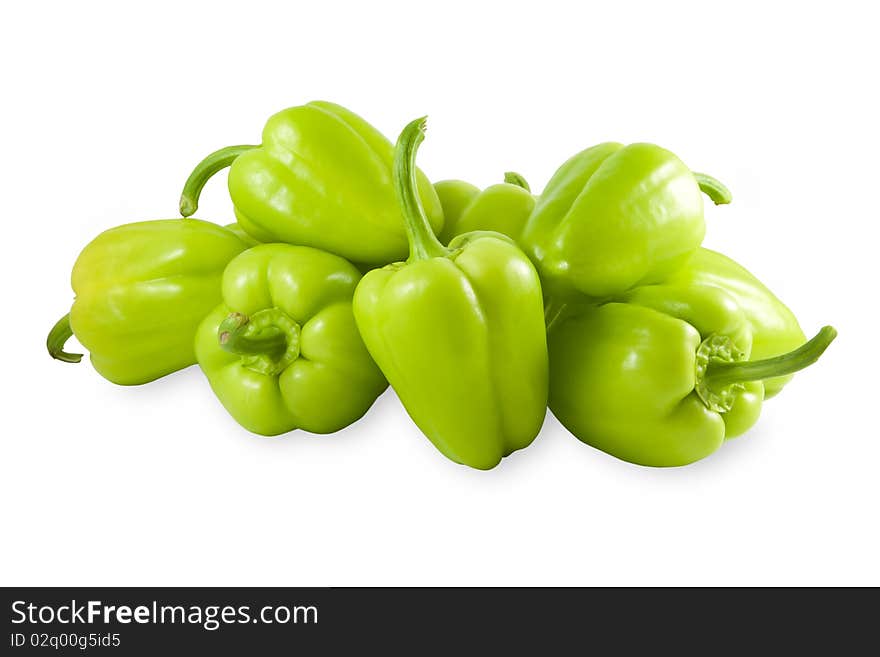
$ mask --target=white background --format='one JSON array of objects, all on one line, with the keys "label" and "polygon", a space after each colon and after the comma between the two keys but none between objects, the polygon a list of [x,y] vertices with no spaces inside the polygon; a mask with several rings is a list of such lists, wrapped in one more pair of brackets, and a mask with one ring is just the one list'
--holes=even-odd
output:
[{"label": "white background", "polygon": [[[878,278],[878,41],[870,3],[446,2],[431,3],[333,2],[5,3],[0,20],[3,229],[2,283],[3,423],[0,462],[0,583],[8,585],[729,584],[880,584],[877,282]],[[264,119],[277,110],[319,98],[348,105],[393,138],[408,120],[428,112],[431,126],[419,163],[434,181],[455,176],[486,187],[511,168],[524,174],[538,191],[566,157],[600,140],[655,141],[729,184],[735,204],[707,210],[708,246],[722,249],[752,269],[794,309],[808,334],[831,322],[841,333],[824,358],[767,405],[759,426],[704,461],[681,469],[653,470],[625,464],[576,441],[550,415],[536,443],[486,474],[447,462],[417,431],[390,390],[356,425],[330,437],[295,433],[271,440],[248,435],[225,414],[196,367],[139,388],[114,387],[85,363],[75,366],[52,361],[44,351],[45,333],[70,304],[69,271],[81,247],[101,230],[129,221],[173,217],[183,181],[199,158],[223,144],[258,142]],[[199,216],[223,223],[232,219],[223,175],[206,188]]]}]

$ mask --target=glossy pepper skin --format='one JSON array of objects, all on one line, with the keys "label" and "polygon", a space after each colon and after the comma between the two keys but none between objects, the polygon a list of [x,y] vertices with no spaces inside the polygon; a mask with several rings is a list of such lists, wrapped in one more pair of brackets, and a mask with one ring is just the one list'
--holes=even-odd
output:
[{"label": "glossy pepper skin", "polygon": [[812,340],[794,351],[771,359],[750,361],[753,341],[751,324],[732,296],[712,285],[665,284],[638,288],[614,302],[583,305],[572,310],[551,326],[548,339],[550,358],[550,408],[563,425],[580,440],[625,461],[648,466],[682,466],[703,458],[717,450],[726,439],[742,434],[758,420],[764,395],[762,380],[799,371],[816,360],[837,334],[832,327],[826,327]]},{"label": "glossy pepper skin", "polygon": [[195,219],[171,219],[126,224],[103,232],[85,247],[76,260],[71,277],[75,300],[69,314],[57,322],[47,340],[47,346],[52,357],[68,362],[78,362],[83,355],[64,352],[64,343],[73,334],[89,351],[92,364],[101,375],[115,383],[125,385],[143,384],[195,363],[193,338],[201,320],[220,300],[220,283],[224,267],[247,246],[230,231],[214,224]]},{"label": "glossy pepper skin", "polygon": [[[380,266],[406,257],[407,239],[402,217],[391,182],[392,144],[370,124],[349,110],[329,102],[315,101],[304,105],[286,109],[270,117],[264,129],[260,146],[232,146],[212,153],[196,167],[185,185],[180,204],[181,215],[188,216],[196,211],[200,190],[211,175],[229,165],[228,187],[238,221],[244,231],[260,242],[281,242],[315,247],[336,254],[361,265]],[[442,210],[436,192],[424,174],[418,172],[419,192],[434,231],[439,231],[443,224]]]},{"label": "glossy pepper skin", "polygon": [[466,181],[454,179],[438,181],[434,185],[442,210],[444,217],[443,229],[438,233],[438,237],[443,244],[448,244],[452,236],[450,231],[457,223],[464,210],[468,205],[481,191],[478,187]]},{"label": "glossy pepper skin", "polygon": [[260,242],[244,231],[238,223],[233,223],[223,226],[228,230],[237,236],[249,248],[255,246],[260,243]]},{"label": "glossy pepper skin", "polygon": [[223,301],[201,323],[195,341],[197,359],[222,405],[247,430],[264,435],[278,435],[298,428],[315,433],[333,433],[359,419],[388,385],[368,353],[359,335],[352,312],[352,296],[361,275],[353,265],[337,256],[316,249],[282,244],[265,244],[251,248],[234,259],[225,270],[222,283]]},{"label": "glossy pepper skin", "polygon": [[395,180],[409,229],[411,252],[409,260],[367,273],[355,292],[354,313],[366,345],[416,424],[438,449],[451,460],[477,469],[491,469],[505,456],[530,444],[540,429],[546,412],[547,378],[547,355],[540,283],[536,271],[526,256],[504,235],[487,232],[462,235],[445,248],[434,236],[415,192],[415,153],[424,136],[424,119],[410,122],[398,140],[395,163]]},{"label": "glossy pepper skin", "polygon": [[535,206],[535,197],[531,194],[529,186],[523,177],[513,172],[507,172],[503,183],[492,185],[481,191],[469,183],[455,180],[439,182],[435,184],[444,212],[445,219],[444,228],[438,236],[442,243],[446,244],[459,235],[476,231],[493,231],[502,233],[519,243],[526,223]]},{"label": "glossy pepper skin", "polygon": [[[759,280],[741,265],[723,254],[701,247],[682,268],[677,271],[668,279],[669,283],[680,285],[708,284],[722,288],[734,299],[751,325],[753,339],[751,354],[751,360],[763,359],[784,354],[804,344],[806,338],[793,312],[781,301]],[[768,399],[777,394],[790,379],[790,375],[764,380],[764,398]]]},{"label": "glossy pepper skin", "polygon": [[626,146],[616,143],[604,143],[578,153],[561,166],[548,183],[525,226],[522,242],[539,271],[546,286],[553,291],[574,291],[587,296],[602,298],[615,295],[637,286],[659,282],[683,265],[701,244],[705,231],[701,188],[717,203],[730,202],[729,192],[719,183],[706,175],[692,173],[674,154],[656,145],[639,143]]}]

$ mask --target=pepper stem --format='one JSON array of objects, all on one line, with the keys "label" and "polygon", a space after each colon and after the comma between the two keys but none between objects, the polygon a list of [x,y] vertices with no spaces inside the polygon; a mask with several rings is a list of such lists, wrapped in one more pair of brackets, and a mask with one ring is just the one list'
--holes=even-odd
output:
[{"label": "pepper stem", "polygon": [[256,337],[245,334],[249,327],[250,319],[241,313],[233,312],[221,322],[218,328],[218,338],[221,348],[231,353],[248,356],[264,355],[274,360],[280,359],[287,349],[287,336],[279,329],[265,331]]},{"label": "pepper stem", "polygon": [[187,179],[180,198],[179,207],[180,214],[184,217],[189,217],[197,211],[200,194],[204,186],[211,177],[221,170],[231,165],[236,158],[243,153],[258,147],[253,145],[237,145],[223,148],[211,153],[198,164]]},{"label": "pepper stem", "polygon": [[72,363],[77,363],[81,361],[83,354],[65,352],[64,347],[66,342],[73,334],[70,324],[69,313],[58,320],[47,336],[46,345],[49,353],[52,358],[65,362]]},{"label": "pepper stem", "polygon": [[411,122],[404,128],[399,137],[395,149],[393,168],[393,182],[402,211],[410,250],[409,262],[448,255],[449,251],[436,237],[427,218],[418,193],[415,164],[418,147],[424,139],[427,117],[422,117]]},{"label": "pepper stem", "polygon": [[729,204],[732,200],[732,194],[728,188],[722,183],[713,177],[706,174],[696,172],[692,172],[701,191],[709,197],[715,205]]},{"label": "pepper stem", "polygon": [[832,326],[825,326],[813,338],[797,349],[782,355],[761,360],[732,362],[710,361],[707,366],[703,381],[711,388],[718,388],[734,384],[767,379],[792,374],[805,368],[817,361],[838,334]]},{"label": "pepper stem", "polygon": [[526,180],[521,174],[514,172],[509,171],[504,173],[504,182],[510,184],[517,186],[522,188],[528,192],[531,192],[530,186]]}]

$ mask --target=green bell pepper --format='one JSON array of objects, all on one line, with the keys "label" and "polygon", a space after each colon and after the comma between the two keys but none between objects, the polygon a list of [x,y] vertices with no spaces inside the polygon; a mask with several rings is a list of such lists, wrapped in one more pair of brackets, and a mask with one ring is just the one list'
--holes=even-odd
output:
[{"label": "green bell pepper", "polygon": [[[794,314],[762,283],[741,265],[724,255],[701,247],[686,264],[669,278],[668,282],[680,285],[704,284],[715,285],[722,288],[733,297],[751,325],[753,338],[751,359],[756,360],[780,355],[798,347],[805,342],[806,338]],[[792,377],[777,377],[763,381],[765,399],[775,396]]]},{"label": "green bell pepper", "polygon": [[448,244],[453,238],[466,233],[477,231],[493,231],[503,233],[519,243],[527,220],[535,206],[535,200],[525,179],[515,172],[507,172],[503,183],[492,185],[481,191],[468,183],[455,180],[439,182],[435,184],[445,216],[444,228],[438,236],[443,244]]},{"label": "green bell pepper", "polygon": [[[180,212],[185,217],[195,213],[201,188],[214,173],[229,166],[228,184],[237,219],[244,231],[260,242],[284,242],[323,249],[361,265],[380,266],[405,257],[407,252],[407,236],[391,182],[392,144],[365,120],[342,107],[328,102],[316,101],[279,111],[266,122],[261,146],[242,145],[224,148],[206,157],[194,170],[185,184],[180,203]],[[434,231],[439,231],[443,224],[442,210],[436,192],[424,174],[418,172],[419,192]]]},{"label": "green bell pepper", "polygon": [[225,408],[247,430],[264,435],[276,435],[298,428],[315,433],[332,433],[359,419],[388,385],[366,350],[352,315],[352,296],[361,274],[352,264],[333,254],[308,247],[266,243],[252,248],[231,260],[222,277],[222,302],[200,324],[195,342],[197,359],[211,386]]},{"label": "green bell pepper", "polygon": [[752,325],[733,297],[717,286],[693,283],[644,286],[623,295],[620,300],[597,305],[585,303],[569,310],[551,326],[548,340],[550,360],[550,409],[569,431],[582,441],[626,461],[649,466],[681,466],[706,457],[720,447],[726,439],[742,434],[758,420],[764,395],[763,380],[794,373],[815,362],[836,335],[834,328],[824,327],[815,338],[791,352],[768,359],[749,361],[753,347]]},{"label": "green bell pepper", "polygon": [[478,469],[491,469],[505,456],[530,444],[539,431],[546,413],[547,355],[540,282],[531,261],[509,239],[497,233],[485,232],[462,235],[445,248],[434,235],[416,192],[415,153],[424,136],[424,118],[411,122],[401,133],[395,154],[394,181],[402,205],[410,242],[410,259],[366,273],[354,296],[354,314],[365,343],[417,426],[447,458]]},{"label": "green bell pepper", "polygon": [[54,358],[68,362],[80,362],[82,355],[63,351],[66,342],[73,334],[89,352],[92,365],[102,376],[117,384],[134,385],[148,382],[195,363],[193,338],[202,318],[221,300],[220,283],[223,270],[231,259],[246,249],[246,245],[231,232],[220,226],[199,220],[171,219],[126,224],[103,232],[84,248],[73,267],[72,286],[76,296],[70,313],[57,322],[47,338],[47,349]]},{"label": "green bell pepper", "polygon": [[456,225],[463,211],[480,192],[479,188],[465,181],[455,179],[438,181],[434,185],[444,216],[444,223],[443,228],[437,235],[443,244],[448,244],[451,238],[451,228]]},{"label": "green bell pepper", "polygon": [[692,173],[675,155],[655,145],[605,143],[582,151],[565,162],[551,178],[524,227],[522,243],[538,269],[546,288],[552,292],[573,290],[588,296],[601,298],[615,295],[636,286],[659,282],[683,265],[701,243],[705,232],[701,189],[716,203],[729,203],[730,195],[723,185],[709,176]]}]

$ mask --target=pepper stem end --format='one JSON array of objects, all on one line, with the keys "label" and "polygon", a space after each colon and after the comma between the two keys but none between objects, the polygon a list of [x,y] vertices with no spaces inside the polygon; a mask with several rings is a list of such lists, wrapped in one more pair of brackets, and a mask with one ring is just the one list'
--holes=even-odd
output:
[{"label": "pepper stem end", "polygon": [[720,360],[710,360],[706,365],[702,382],[704,386],[716,390],[751,381],[757,381],[792,374],[808,367],[816,362],[837,336],[837,331],[831,326],[824,326],[814,337],[798,348],[782,355],[760,360],[727,362]]},{"label": "pepper stem end", "polygon": [[504,173],[504,182],[510,184],[520,187],[529,192],[531,192],[531,188],[525,178],[520,173],[509,171]]},{"label": "pepper stem end", "polygon": [[729,204],[732,200],[732,194],[728,188],[722,183],[713,177],[703,173],[692,172],[701,191],[712,200],[715,205]]},{"label": "pepper stem end", "polygon": [[250,317],[238,312],[231,312],[219,325],[217,331],[218,342],[222,350],[242,357],[243,366],[266,375],[277,375],[299,357],[301,327],[280,308],[269,308],[257,312]]},{"label": "pepper stem end", "polygon": [[395,189],[401,208],[410,249],[409,261],[445,256],[450,252],[438,239],[434,233],[426,214],[418,192],[417,180],[416,155],[419,146],[424,139],[427,122],[426,116],[412,121],[404,128],[399,137],[395,148],[393,167],[393,180]]},{"label": "pepper stem end", "polygon": [[180,198],[179,209],[181,216],[186,217],[192,216],[197,210],[201,192],[204,186],[211,177],[221,170],[231,165],[236,158],[243,153],[258,147],[253,145],[236,145],[220,149],[206,156],[194,169],[186,181]]},{"label": "pepper stem end", "polygon": [[73,363],[79,363],[82,359],[84,354],[65,352],[64,347],[66,342],[73,334],[70,324],[69,313],[58,320],[48,334],[46,342],[47,349],[51,357],[62,362]]}]

